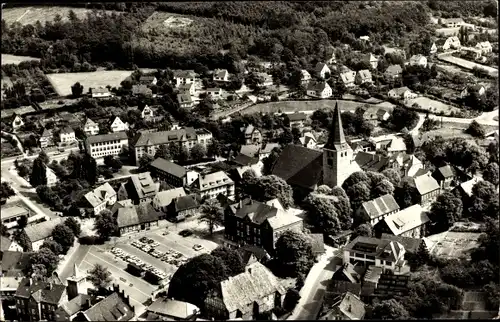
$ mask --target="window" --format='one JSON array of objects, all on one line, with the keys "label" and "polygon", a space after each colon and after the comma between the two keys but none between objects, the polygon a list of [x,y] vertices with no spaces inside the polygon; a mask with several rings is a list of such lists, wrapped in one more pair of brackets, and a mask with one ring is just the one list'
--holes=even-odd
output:
[{"label": "window", "polygon": [[393,265],[392,264],[392,262],[390,261],[386,261],[386,265],[389,266]]}]

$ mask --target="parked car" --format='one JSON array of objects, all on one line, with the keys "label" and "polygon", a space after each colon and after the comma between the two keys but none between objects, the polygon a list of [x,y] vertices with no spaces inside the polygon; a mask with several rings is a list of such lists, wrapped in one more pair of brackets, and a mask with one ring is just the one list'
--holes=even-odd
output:
[{"label": "parked car", "polygon": [[158,247],[160,244],[158,242],[154,242],[150,245],[153,247]]},{"label": "parked car", "polygon": [[138,240],[143,243],[147,243],[148,239],[148,238],[144,236],[145,237],[142,237]]},{"label": "parked car", "polygon": [[181,231],[180,230],[179,235],[182,235],[180,236],[185,237],[193,235],[193,232],[189,229],[185,229]]},{"label": "parked car", "polygon": [[199,251],[203,249],[205,247],[201,246],[203,245],[197,244],[193,246],[193,248],[195,251]]}]

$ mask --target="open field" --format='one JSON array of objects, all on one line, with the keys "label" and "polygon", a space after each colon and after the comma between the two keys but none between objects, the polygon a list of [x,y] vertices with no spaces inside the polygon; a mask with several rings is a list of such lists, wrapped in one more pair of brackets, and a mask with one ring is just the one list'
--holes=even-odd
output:
[{"label": "open field", "polygon": [[38,61],[41,59],[39,58],[32,57],[26,56],[20,56],[5,54],[1,54],[1,63],[2,65],[9,64],[13,64],[17,65],[22,62],[25,61],[30,61],[34,60]]},{"label": "open field", "polygon": [[436,32],[436,36],[457,36],[460,29],[460,27],[454,27],[452,28],[440,28],[436,29],[435,34]]},{"label": "open field", "polygon": [[338,102],[339,108],[343,111],[355,111],[358,107],[362,107],[366,103],[352,101],[340,100],[316,100],[312,101],[292,101],[270,102],[263,103],[254,105],[240,112],[243,114],[260,113],[258,112],[267,113],[289,113],[299,111],[313,112],[313,111],[321,109],[332,109],[335,107],[335,103]]},{"label": "open field", "polygon": [[[46,6],[42,7],[22,7],[2,9],[2,19],[5,19],[8,26],[15,22],[19,22],[23,25],[34,24],[39,20],[43,26],[46,21],[53,21],[55,17],[59,14],[63,21],[67,21],[69,12],[71,9],[75,13],[77,17],[81,19],[86,17],[87,12],[91,12],[92,9],[63,7],[55,6]],[[114,12],[112,11],[104,11],[107,13]]]},{"label": "open field", "polygon": [[409,107],[416,103],[420,106],[420,108],[437,113],[442,112],[446,114],[447,115],[452,112],[459,112],[462,110],[458,108],[444,103],[443,103],[439,101],[428,98],[428,97],[421,96],[414,99],[411,99],[406,102],[406,105]]},{"label": "open field", "polygon": [[479,64],[460,58],[452,56],[444,55],[442,55],[437,58],[440,60],[448,62],[467,69],[471,70],[475,67],[479,67],[487,71],[491,76],[498,77],[498,69],[491,67]]},{"label": "open field", "polygon": [[459,258],[464,256],[467,257],[469,256],[471,251],[479,246],[478,240],[481,233],[470,233],[452,232],[448,232],[445,236],[434,248],[432,252],[434,255],[439,256],[445,258]]},{"label": "open field", "polygon": [[48,74],[46,75],[58,94],[61,96],[66,96],[71,95],[71,87],[77,82],[84,86],[83,90],[86,94],[90,88],[106,87],[108,84],[112,87],[119,87],[121,82],[132,74],[132,71],[120,71],[116,70],[114,71],[103,71],[89,72]]}]

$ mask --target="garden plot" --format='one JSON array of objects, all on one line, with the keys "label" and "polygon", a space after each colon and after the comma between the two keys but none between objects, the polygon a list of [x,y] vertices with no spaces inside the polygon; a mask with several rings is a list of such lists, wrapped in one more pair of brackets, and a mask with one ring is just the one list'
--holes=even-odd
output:
[{"label": "garden plot", "polygon": [[119,87],[121,82],[132,74],[132,71],[122,71],[117,70],[113,71],[101,71],[91,72],[67,73],[47,74],[47,77],[57,92],[61,96],[66,96],[71,95],[71,87],[78,81],[83,87],[84,94],[88,92],[89,88],[94,88],[110,86],[113,87]]},{"label": "garden plot", "polygon": [[419,105],[420,108],[437,113],[441,112],[447,115],[452,112],[457,113],[461,111],[461,109],[448,104],[443,103],[439,101],[428,98],[428,97],[421,96],[414,99],[407,100],[406,105],[411,108],[415,103]]},{"label": "garden plot", "polygon": [[470,233],[452,232],[448,232],[441,241],[437,243],[432,252],[434,255],[445,258],[453,258],[468,257],[471,251],[479,246],[479,238],[482,233]]}]

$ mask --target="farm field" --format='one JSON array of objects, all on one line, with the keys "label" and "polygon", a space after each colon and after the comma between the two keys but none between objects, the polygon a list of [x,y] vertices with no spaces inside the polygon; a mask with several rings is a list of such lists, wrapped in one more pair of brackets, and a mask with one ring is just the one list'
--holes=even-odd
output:
[{"label": "farm field", "polygon": [[406,102],[406,106],[411,107],[414,103],[418,104],[421,108],[437,113],[442,112],[446,114],[448,114],[452,112],[461,112],[460,108],[455,107],[430,98],[421,96],[414,99],[411,99]]},{"label": "farm field", "polygon": [[498,69],[483,65],[479,64],[460,58],[452,56],[439,56],[439,60],[445,61],[459,66],[467,69],[471,70],[475,67],[479,67],[485,70],[492,76],[498,77]]},{"label": "farm field", "polygon": [[[67,21],[69,12],[71,9],[75,13],[77,17],[81,19],[86,17],[87,12],[91,12],[92,9],[63,7],[54,6],[52,7],[23,7],[2,9],[2,19],[5,19],[8,26],[15,22],[19,22],[23,25],[34,24],[39,20],[43,26],[46,21],[53,21],[57,14],[61,15],[62,21]],[[114,11],[106,11],[107,14]]]},{"label": "farm field", "polygon": [[46,75],[49,80],[56,91],[61,96],[66,96],[71,95],[71,87],[78,81],[83,87],[84,94],[88,92],[89,88],[106,87],[108,84],[112,87],[118,87],[123,80],[131,75],[133,71],[97,71],[95,72],[65,73],[49,74]]},{"label": "farm field", "polygon": [[26,56],[20,56],[5,54],[1,54],[1,63],[2,65],[9,64],[13,64],[17,65],[22,62],[25,61],[30,61],[34,60],[38,61],[41,59],[39,58],[32,57]]},{"label": "farm field", "polygon": [[267,113],[289,113],[301,111],[310,112],[321,109],[333,109],[337,101],[339,104],[339,108],[343,111],[350,111],[354,112],[357,108],[365,105],[365,103],[352,101],[340,100],[316,100],[312,101],[292,101],[272,102],[268,102],[254,105],[240,112],[243,114],[260,113],[258,112]]}]

